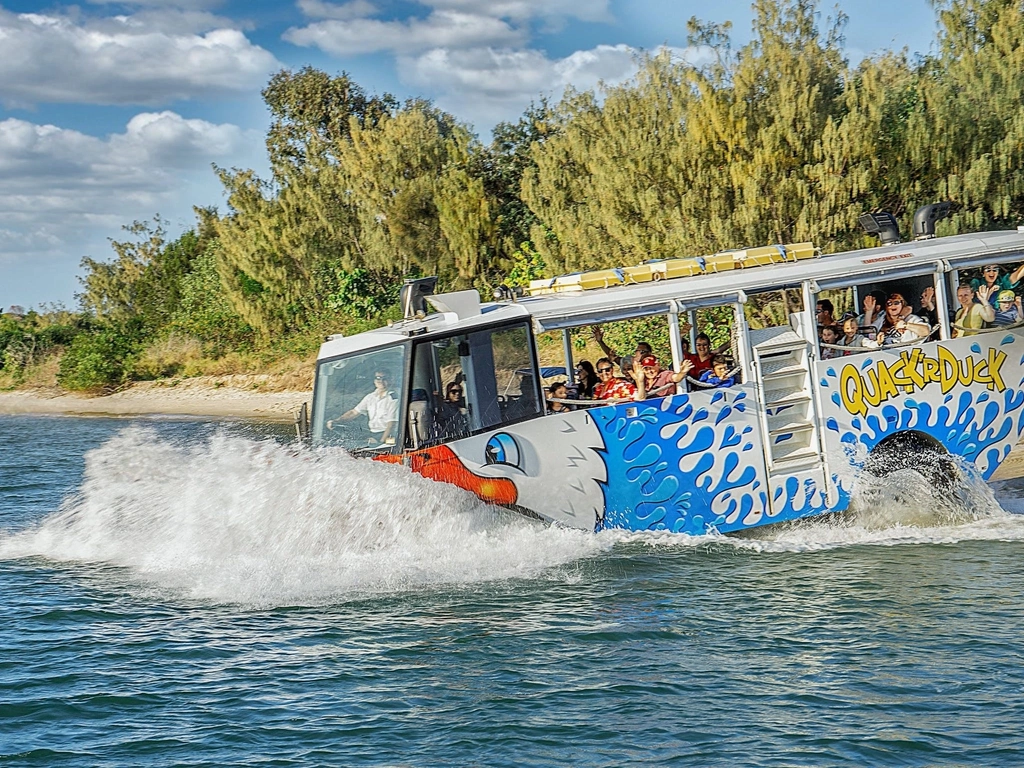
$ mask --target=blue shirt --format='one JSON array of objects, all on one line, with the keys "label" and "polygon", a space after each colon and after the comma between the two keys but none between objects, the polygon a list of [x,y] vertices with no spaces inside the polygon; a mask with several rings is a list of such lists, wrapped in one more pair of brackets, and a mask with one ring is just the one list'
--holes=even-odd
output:
[{"label": "blue shirt", "polygon": [[731,387],[735,382],[735,377],[731,376],[724,379],[717,377],[712,370],[706,370],[701,375],[699,381],[716,387]]}]

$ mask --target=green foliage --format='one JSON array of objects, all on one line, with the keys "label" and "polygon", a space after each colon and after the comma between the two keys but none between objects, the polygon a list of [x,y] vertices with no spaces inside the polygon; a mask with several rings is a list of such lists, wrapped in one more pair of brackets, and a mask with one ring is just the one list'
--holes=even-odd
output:
[{"label": "green foliage", "polygon": [[86,273],[80,280],[84,288],[79,297],[84,310],[99,319],[120,322],[136,320],[150,332],[155,332],[169,322],[179,305],[182,282],[189,273],[193,262],[209,240],[210,234],[208,230],[201,235],[190,229],[174,241],[167,244],[162,220],[156,216],[155,223],[137,222],[123,228],[137,239],[126,241],[109,241],[117,257],[111,262],[102,262],[86,257],[81,261]]},{"label": "green foliage", "polygon": [[22,318],[0,315],[0,369],[14,381],[19,381],[26,369],[39,364],[71,342],[80,329],[72,315],[64,310],[57,309],[41,314],[32,310]]},{"label": "green foliage", "polygon": [[642,341],[651,345],[653,352],[660,360],[671,361],[671,353],[668,326],[663,315],[609,323],[600,326],[604,336],[604,342],[618,355],[633,355],[637,344]]},{"label": "green foliage", "polygon": [[354,318],[369,319],[384,312],[398,301],[401,284],[401,277],[393,272],[356,268],[350,272],[339,268],[334,273],[335,290],[326,296],[324,303],[326,308],[343,312]]},{"label": "green foliage", "polygon": [[731,306],[722,306],[697,310],[695,314],[697,330],[709,336],[713,350],[730,344],[732,337],[731,329],[734,325],[734,313]]},{"label": "green foliage", "polygon": [[98,323],[86,332],[77,334],[61,359],[56,381],[67,390],[94,392],[113,388],[125,382],[143,340],[142,326],[139,320],[135,319],[119,323],[115,322]]},{"label": "green foliage", "polygon": [[222,289],[217,267],[218,242],[212,242],[205,252],[193,260],[191,272],[181,281],[179,303],[168,327],[169,333],[180,333],[199,339],[208,353],[218,356],[249,345],[253,339],[253,330],[233,309]]},{"label": "green foliage", "polygon": [[529,285],[530,281],[543,278],[545,270],[545,265],[541,254],[531,246],[530,242],[523,242],[520,246],[512,255],[512,265],[503,282],[508,285],[525,287]]},{"label": "green foliage", "polygon": [[536,166],[530,149],[535,143],[543,141],[555,128],[551,121],[551,112],[546,100],[542,99],[538,104],[532,104],[516,123],[503,122],[494,127],[492,144],[485,148],[481,147],[474,157],[474,170],[482,180],[484,190],[496,212],[497,236],[497,269],[502,269],[501,261],[522,248],[521,244],[529,239],[532,228],[539,223],[536,217],[524,201],[521,194],[523,176],[527,169]]},{"label": "green foliage", "polygon": [[353,123],[371,126],[398,107],[398,101],[389,94],[370,97],[345,73],[333,78],[326,73],[307,66],[297,72],[282,70],[274,75],[262,93],[273,119],[266,142],[275,177],[284,179],[308,163],[326,157],[335,143],[349,136]]},{"label": "green foliage", "polygon": [[[262,181],[251,170],[218,170],[228,194],[230,213],[217,223],[220,239],[219,274],[233,308],[265,339],[298,330],[324,308],[324,301],[339,289],[332,274],[363,270],[365,274],[437,274],[445,285],[458,287],[487,282],[491,257],[495,249],[495,211],[477,171],[479,146],[453,117],[419,100],[400,105],[390,96],[368,97],[345,75],[334,78],[308,68],[298,72],[277,74],[263,94],[275,118],[268,140],[274,182]],[[374,311],[375,301],[355,311]]]}]

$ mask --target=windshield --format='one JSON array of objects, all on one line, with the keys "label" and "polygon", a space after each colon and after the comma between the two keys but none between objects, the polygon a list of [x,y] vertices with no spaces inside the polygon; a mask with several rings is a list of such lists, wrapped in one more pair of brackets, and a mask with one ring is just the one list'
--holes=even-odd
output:
[{"label": "windshield", "polygon": [[398,432],[399,410],[405,366],[406,346],[396,346],[326,361],[318,365],[315,389],[315,402],[311,429],[314,442],[342,446],[350,450],[381,450],[394,445]]}]

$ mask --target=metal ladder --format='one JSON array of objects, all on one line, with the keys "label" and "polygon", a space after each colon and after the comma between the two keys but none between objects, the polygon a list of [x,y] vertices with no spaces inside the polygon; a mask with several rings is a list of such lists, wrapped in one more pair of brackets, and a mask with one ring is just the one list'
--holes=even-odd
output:
[{"label": "metal ladder", "polygon": [[812,351],[809,343],[788,326],[749,331],[761,408],[762,436],[769,480],[798,474],[812,476],[826,487],[826,469],[822,446],[817,402],[813,390]]}]

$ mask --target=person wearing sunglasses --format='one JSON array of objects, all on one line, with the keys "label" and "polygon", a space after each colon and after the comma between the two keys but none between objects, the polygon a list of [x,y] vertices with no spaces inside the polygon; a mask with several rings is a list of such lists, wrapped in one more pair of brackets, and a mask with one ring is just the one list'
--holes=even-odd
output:
[{"label": "person wearing sunglasses", "polygon": [[592,332],[595,339],[608,358],[613,364],[617,364],[624,373],[628,373],[632,368],[635,362],[653,353],[651,345],[643,340],[638,342],[632,356],[620,356],[605,342],[603,329],[599,326],[592,326]]},{"label": "person wearing sunglasses", "polygon": [[637,388],[633,383],[614,376],[614,366],[609,358],[603,357],[597,361],[595,369],[600,382],[594,387],[594,400],[600,400],[626,401],[637,399]]},{"label": "person wearing sunglasses", "polygon": [[436,409],[436,427],[438,436],[452,438],[464,435],[468,428],[468,411],[466,407],[462,385],[459,381],[451,381],[445,389],[445,396]]},{"label": "person wearing sunglasses", "polygon": [[326,427],[332,431],[338,423],[351,421],[363,415],[367,417],[370,434],[369,444],[392,444],[394,440],[394,432],[397,425],[398,402],[394,392],[390,386],[390,376],[386,371],[376,370],[374,377],[374,390],[369,393],[353,408],[335,419],[326,421]]},{"label": "person wearing sunglasses", "polygon": [[1002,274],[1000,266],[996,264],[989,264],[982,267],[982,274],[980,278],[975,278],[970,281],[971,287],[975,291],[984,286],[994,299],[1000,290],[1014,290],[1024,275],[1024,263],[1008,274]]},{"label": "person wearing sunglasses", "polygon": [[906,313],[907,304],[902,294],[893,293],[888,296],[885,306],[885,316],[876,339],[877,346],[888,346],[907,343],[919,339],[927,338],[930,332],[930,328],[924,320],[916,315]]}]

